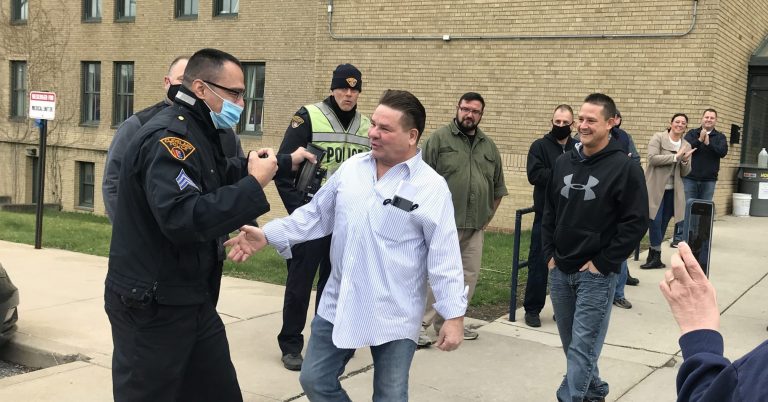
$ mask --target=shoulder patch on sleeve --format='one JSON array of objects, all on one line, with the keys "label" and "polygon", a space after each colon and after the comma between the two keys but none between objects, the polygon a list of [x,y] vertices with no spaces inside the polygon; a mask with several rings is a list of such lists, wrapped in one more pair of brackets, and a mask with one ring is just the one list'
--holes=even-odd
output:
[{"label": "shoulder patch on sleeve", "polygon": [[291,127],[294,128],[294,129],[299,127],[300,125],[304,123],[304,119],[297,115],[294,115],[291,120]]},{"label": "shoulder patch on sleeve", "polygon": [[187,159],[196,149],[192,144],[186,141],[176,137],[165,137],[159,140],[165,147],[172,156],[177,159],[183,161]]}]

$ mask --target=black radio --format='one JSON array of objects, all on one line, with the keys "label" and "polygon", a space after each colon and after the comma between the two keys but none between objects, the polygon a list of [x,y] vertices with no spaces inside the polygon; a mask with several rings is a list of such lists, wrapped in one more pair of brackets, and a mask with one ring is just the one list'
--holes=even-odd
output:
[{"label": "black radio", "polygon": [[295,188],[303,194],[303,204],[309,203],[320,188],[323,181],[327,174],[327,169],[321,167],[321,163],[327,151],[310,143],[305,148],[316,157],[317,163],[310,163],[305,160],[302,164],[300,172],[296,177],[295,184]]}]

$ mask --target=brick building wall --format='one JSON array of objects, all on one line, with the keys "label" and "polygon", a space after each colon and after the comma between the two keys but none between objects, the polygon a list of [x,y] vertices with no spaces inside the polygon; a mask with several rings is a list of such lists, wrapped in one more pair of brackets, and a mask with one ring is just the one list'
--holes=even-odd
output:
[{"label": "brick building wall", "polygon": [[[426,36],[437,39],[341,40],[329,36],[327,1],[267,1],[256,6],[242,1],[237,18],[212,18],[211,1],[201,1],[197,21],[181,21],[173,18],[173,1],[138,2],[135,22],[114,23],[112,1],[104,0],[101,24],[70,23],[80,19],[80,2],[56,0],[31,0],[30,9],[43,4],[62,9],[70,34],[59,91],[61,100],[71,101],[79,112],[80,60],[102,61],[102,121],[97,129],[72,124],[62,127],[60,160],[69,161],[62,170],[62,182],[77,180],[74,172],[67,172],[77,159],[96,162],[96,181],[100,184],[104,156],[115,129],[111,125],[113,62],[122,60],[135,62],[135,112],[157,101],[162,95],[161,79],[172,57],[206,47],[218,47],[246,61],[266,62],[264,136],[243,138],[243,148],[277,147],[293,113],[299,106],[327,97],[332,69],[339,63],[350,62],[362,69],[364,84],[358,109],[370,115],[381,93],[387,88],[408,89],[420,98],[428,110],[426,134],[451,121],[459,95],[470,90],[482,93],[487,104],[481,127],[496,141],[502,155],[509,194],[490,226],[503,231],[513,228],[515,210],[531,205],[531,190],[524,173],[529,144],[549,130],[552,110],[556,104],[569,103],[577,109],[586,94],[600,90],[615,98],[624,117],[622,127],[632,134],[643,157],[651,135],[666,128],[673,113],[688,113],[691,128],[697,127],[703,108],[713,107],[719,110],[718,128],[727,134],[731,124],[743,125],[748,58],[768,32],[768,6],[762,0],[699,0],[696,24],[691,34],[675,38],[461,39],[461,35],[592,35],[682,33],[690,28],[693,0],[561,0],[557,2],[527,1],[392,0],[387,2],[338,0],[333,2],[333,32],[341,37]],[[22,123],[0,121],[0,177],[26,175],[5,160],[23,159],[24,147],[4,139]],[[735,144],[724,161],[716,196],[719,214],[728,212],[741,148]],[[25,56],[20,52],[0,57],[0,107],[8,103],[8,60]],[[25,196],[21,180],[0,180],[0,192],[20,199]],[[262,221],[286,214],[272,185],[267,190],[273,209]],[[63,207],[71,209],[73,196],[64,194],[74,185],[62,184]],[[104,213],[100,194],[97,188],[94,213]],[[36,144],[35,134],[21,142]]]}]

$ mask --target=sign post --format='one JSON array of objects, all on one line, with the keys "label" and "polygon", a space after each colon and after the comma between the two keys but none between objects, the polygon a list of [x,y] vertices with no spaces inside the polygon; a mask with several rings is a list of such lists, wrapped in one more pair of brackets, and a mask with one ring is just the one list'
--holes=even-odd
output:
[{"label": "sign post", "polygon": [[38,158],[38,196],[36,209],[35,249],[41,249],[42,233],[42,226],[44,197],[45,167],[47,135],[47,120],[54,120],[55,114],[56,94],[51,92],[45,92],[31,91],[29,95],[29,118],[35,119],[39,119],[40,134],[40,138]]}]

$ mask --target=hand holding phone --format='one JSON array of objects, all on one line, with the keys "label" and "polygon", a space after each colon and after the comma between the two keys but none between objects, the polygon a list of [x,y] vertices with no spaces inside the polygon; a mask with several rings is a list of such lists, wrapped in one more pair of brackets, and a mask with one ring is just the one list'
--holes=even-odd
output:
[{"label": "hand holding phone", "polygon": [[712,244],[712,232],[714,216],[714,202],[707,200],[695,199],[691,199],[687,201],[683,237],[684,241],[689,245],[693,254],[707,277],[709,277],[709,266]]}]

